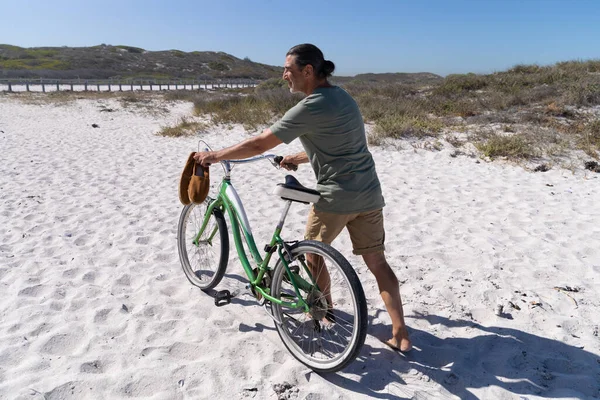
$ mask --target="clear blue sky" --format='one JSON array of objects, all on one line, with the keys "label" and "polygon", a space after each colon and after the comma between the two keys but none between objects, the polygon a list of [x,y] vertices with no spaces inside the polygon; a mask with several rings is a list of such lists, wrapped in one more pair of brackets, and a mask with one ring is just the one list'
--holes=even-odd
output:
[{"label": "clear blue sky", "polygon": [[319,46],[327,58],[336,63],[336,75],[351,75],[368,72],[431,72],[443,75],[468,72],[485,73],[503,70],[522,63],[544,65],[567,60],[600,59],[600,0],[411,0],[314,1],[244,0],[142,0],[53,0],[0,0],[0,43],[27,47],[50,46],[88,46],[102,44],[138,46],[148,50],[221,51],[271,65],[282,65],[287,51],[293,45],[309,42]]}]

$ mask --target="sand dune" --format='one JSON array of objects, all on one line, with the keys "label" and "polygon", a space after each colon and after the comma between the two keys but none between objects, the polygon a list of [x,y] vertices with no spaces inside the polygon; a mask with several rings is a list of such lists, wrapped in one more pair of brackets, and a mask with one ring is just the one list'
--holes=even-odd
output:
[{"label": "sand dune", "polygon": [[[177,195],[178,177],[189,152],[196,149],[198,138],[166,138],[155,135],[161,127],[191,114],[191,103],[165,103],[163,112],[126,107],[114,99],[83,99],[61,104],[25,103],[7,95],[0,98],[0,399],[111,399],[132,397],[158,399],[360,399],[364,398],[471,399],[600,398],[600,240],[599,175],[582,169],[574,172],[558,169],[533,174],[518,166],[488,163],[464,156],[452,158],[450,149],[435,152],[390,146],[372,148],[387,204],[385,209],[388,258],[402,283],[401,291],[415,349],[405,357],[390,350],[378,341],[389,334],[390,324],[374,280],[360,259],[352,255],[349,238],[344,233],[334,244],[356,268],[368,298],[369,334],[358,359],[341,373],[321,376],[304,367],[285,350],[269,318],[245,288],[244,273],[233,250],[227,274],[219,288],[240,292],[231,304],[217,309],[212,298],[189,284],[180,268],[176,245],[176,229],[181,208]],[[269,239],[283,204],[270,193],[285,174],[264,162],[235,167],[232,179],[245,203],[259,248]],[[240,126],[213,128],[199,136],[216,147],[231,145],[248,135]],[[293,205],[283,236],[290,239],[302,237],[307,207]],[[294,174],[307,186],[314,186],[313,172],[305,165]],[[286,154],[300,149],[299,144],[275,148],[275,153]],[[214,186],[223,172],[213,167],[211,177]],[[494,314],[499,304],[504,313]]]}]

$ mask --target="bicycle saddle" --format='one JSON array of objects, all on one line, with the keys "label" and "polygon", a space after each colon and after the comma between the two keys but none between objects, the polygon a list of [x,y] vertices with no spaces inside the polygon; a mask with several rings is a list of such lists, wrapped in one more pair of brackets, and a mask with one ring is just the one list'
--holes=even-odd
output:
[{"label": "bicycle saddle", "polygon": [[294,201],[306,204],[311,203],[316,203],[320,197],[320,193],[313,189],[308,188],[300,184],[298,180],[293,175],[287,175],[285,178],[285,183],[278,183],[273,193],[283,198],[281,199]]}]

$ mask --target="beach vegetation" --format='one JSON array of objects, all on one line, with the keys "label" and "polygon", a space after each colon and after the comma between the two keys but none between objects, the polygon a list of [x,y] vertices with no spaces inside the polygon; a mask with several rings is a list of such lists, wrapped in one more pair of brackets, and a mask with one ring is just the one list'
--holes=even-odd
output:
[{"label": "beach vegetation", "polygon": [[429,136],[436,136],[444,126],[439,120],[422,116],[400,114],[387,116],[378,119],[374,128],[374,136],[387,137],[396,139],[405,138],[421,138]]},{"label": "beach vegetation", "polygon": [[64,69],[69,68],[69,63],[65,61],[57,60],[53,59],[37,58],[33,58],[29,59],[25,58],[19,59],[10,59],[0,60],[0,68],[10,70],[22,70],[20,69],[29,70],[60,70]]},{"label": "beach vegetation", "polygon": [[[538,157],[560,157],[571,151],[577,150],[593,157],[600,156],[600,60],[576,60],[557,63],[553,65],[520,64],[506,70],[487,74],[454,74],[442,77],[431,74],[362,74],[352,78],[332,77],[332,83],[341,86],[352,95],[360,107],[364,121],[369,125],[369,140],[373,143],[386,143],[385,139],[438,141],[444,139],[461,146],[469,140],[484,157],[520,160]],[[250,131],[266,127],[296,104],[303,96],[290,93],[277,68],[258,64],[270,72],[256,88],[223,88],[213,91],[168,91],[161,94],[168,101],[189,101],[193,103],[196,115],[206,115],[213,124],[240,124]],[[241,60],[220,52],[184,52],[173,50],[159,54],[177,62],[175,55],[208,58],[197,63],[196,79],[233,76],[242,77],[255,77],[255,65],[249,59]],[[10,70],[31,69],[59,69],[68,67],[64,54],[56,54],[57,48],[24,49],[13,46],[0,45],[0,67]],[[156,73],[151,69],[119,73],[113,71],[112,76],[142,79],[168,79],[173,77],[167,72]],[[128,46],[115,46],[128,52],[120,51],[122,57],[146,50]],[[104,57],[105,51],[93,53],[94,57]]]},{"label": "beach vegetation", "polygon": [[118,45],[117,44],[116,48],[124,49],[130,53],[137,54],[141,54],[145,52],[145,49],[132,46]]},{"label": "beach vegetation", "polygon": [[219,96],[198,96],[194,98],[194,107],[197,115],[206,114],[210,116],[213,123],[218,124],[241,124],[247,129],[255,130],[272,122],[276,118],[282,116],[287,110],[295,105],[299,101],[300,97],[291,94],[287,89],[280,87],[272,89],[263,87],[261,88],[256,88],[249,94],[225,93]]},{"label": "beach vegetation", "polygon": [[229,67],[225,64],[221,62],[213,62],[215,61],[208,63],[208,65],[211,70],[220,71],[225,71],[229,69]]},{"label": "beach vegetation", "polygon": [[158,134],[159,135],[169,137],[183,137],[196,135],[198,132],[206,129],[208,125],[205,122],[197,121],[191,118],[182,117],[174,126],[166,126],[162,127]]},{"label": "beach vegetation", "polygon": [[505,136],[507,135],[492,134],[486,139],[475,143],[476,148],[481,151],[484,156],[492,159],[500,157],[505,157],[511,159],[526,159],[535,157],[537,154],[531,143],[523,136],[515,135]]},{"label": "beach vegetation", "polygon": [[584,125],[578,141],[578,147],[582,150],[588,155],[594,158],[598,159],[600,150],[600,119],[596,119]]}]

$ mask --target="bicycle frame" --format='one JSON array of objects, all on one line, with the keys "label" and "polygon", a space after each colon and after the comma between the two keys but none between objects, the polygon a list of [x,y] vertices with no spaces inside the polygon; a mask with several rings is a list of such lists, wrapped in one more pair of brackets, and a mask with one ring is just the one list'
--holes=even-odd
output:
[{"label": "bicycle frame", "polygon": [[[284,251],[287,251],[287,245],[280,235],[291,204],[291,200],[287,200],[279,221],[269,243],[265,248],[264,259],[257,248],[247,216],[241,200],[231,181],[230,175],[233,164],[252,162],[257,160],[273,158],[275,155],[264,155],[244,160],[234,161],[221,161],[225,171],[225,175],[220,185],[216,199],[210,199],[202,225],[193,242],[197,244],[208,224],[210,217],[216,208],[228,214],[231,225],[235,246],[243,268],[253,289],[268,301],[290,308],[304,308],[307,313],[309,308],[302,298],[299,289],[308,291],[317,285],[309,272],[312,283],[310,283],[291,271],[289,264],[284,255]],[[283,264],[299,301],[291,302],[275,298],[270,295],[270,288],[266,287],[261,284],[266,273],[270,270],[269,263],[276,248],[280,260]],[[252,258],[257,267],[256,275],[245,250],[242,237],[245,241]],[[209,243],[217,232],[216,226],[208,237]],[[302,262],[304,269],[308,271],[306,265]]]}]

